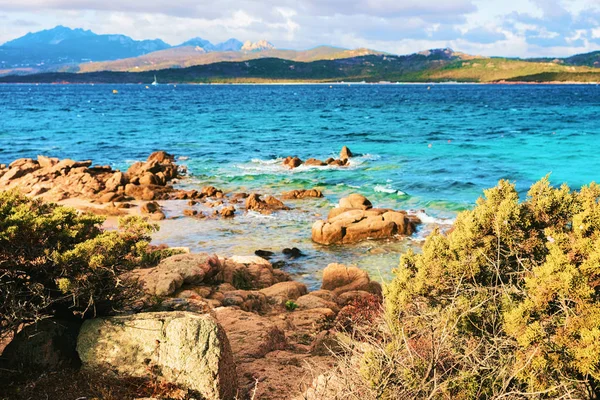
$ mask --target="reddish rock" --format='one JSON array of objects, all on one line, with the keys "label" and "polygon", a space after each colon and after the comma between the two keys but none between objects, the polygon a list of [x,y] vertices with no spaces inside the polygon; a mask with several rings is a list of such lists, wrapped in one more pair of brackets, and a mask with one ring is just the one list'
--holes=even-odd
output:
[{"label": "reddish rock", "polygon": [[230,205],[230,206],[223,207],[219,212],[222,217],[226,218],[230,218],[234,216],[235,214],[235,207]]},{"label": "reddish rock", "polygon": [[264,201],[259,194],[253,193],[247,198],[246,203],[246,209],[251,210],[258,211],[262,213],[268,213],[273,211],[282,210],[286,210],[290,209],[286,206],[279,200],[271,196],[267,196]]},{"label": "reddish rock", "polygon": [[342,264],[331,263],[323,271],[323,280],[321,289],[331,291],[337,296],[349,291],[364,291],[381,296],[381,284],[371,281],[367,272],[354,266],[346,266]]},{"label": "reddish rock", "polygon": [[315,198],[320,198],[324,196],[321,191],[317,189],[309,189],[307,190],[295,190],[287,192],[282,193],[282,199],[294,199]]},{"label": "reddish rock", "polygon": [[326,166],[327,164],[327,163],[321,160],[313,158],[308,158],[310,159],[306,160],[305,165],[310,166]]},{"label": "reddish rock", "polygon": [[291,169],[292,169],[299,167],[303,163],[301,159],[297,157],[293,157],[289,156],[283,161],[283,165]]},{"label": "reddish rock", "polygon": [[189,209],[184,209],[183,211],[183,215],[186,216],[195,216],[199,213],[198,212],[197,210]]},{"label": "reddish rock", "polygon": [[421,222],[415,217],[409,216],[403,211],[397,211],[385,209],[373,209],[370,201],[362,195],[352,194],[346,198],[340,199],[339,206],[330,211],[327,220],[316,221],[312,228],[312,240],[318,243],[323,244],[357,243],[364,240],[389,238],[399,235],[411,235],[415,230],[415,225]]},{"label": "reddish rock", "polygon": [[340,152],[339,158],[342,160],[346,160],[352,157],[353,157],[353,153],[351,151],[347,146],[343,146]]}]

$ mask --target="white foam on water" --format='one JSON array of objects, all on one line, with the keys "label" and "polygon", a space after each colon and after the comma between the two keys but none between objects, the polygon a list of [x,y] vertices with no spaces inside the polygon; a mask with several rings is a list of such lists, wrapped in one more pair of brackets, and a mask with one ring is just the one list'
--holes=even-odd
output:
[{"label": "white foam on water", "polygon": [[419,211],[415,213],[414,213],[421,221],[422,223],[427,224],[447,225],[451,225],[455,222],[455,218],[437,218],[429,215],[423,211]]},{"label": "white foam on water", "polygon": [[274,174],[283,173],[300,173],[313,170],[352,170],[360,168],[367,161],[380,159],[380,157],[376,155],[367,154],[355,157],[348,160],[347,166],[325,165],[327,166],[307,165],[303,164],[296,168],[291,169],[283,164],[284,159],[280,158],[264,160],[262,159],[253,159],[248,163],[235,165],[236,168],[248,173],[270,173]]},{"label": "white foam on water", "polygon": [[376,185],[373,187],[373,191],[376,192],[381,193],[396,194],[399,196],[404,196],[408,195],[404,192],[400,190],[398,190],[394,188],[389,183],[385,185]]}]

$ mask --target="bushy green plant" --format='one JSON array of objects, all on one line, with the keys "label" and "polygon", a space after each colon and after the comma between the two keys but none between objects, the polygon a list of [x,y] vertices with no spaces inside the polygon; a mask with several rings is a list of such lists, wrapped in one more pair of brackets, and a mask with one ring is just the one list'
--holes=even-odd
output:
[{"label": "bushy green plant", "polygon": [[600,186],[593,183],[574,193],[566,186],[552,188],[547,177],[532,186],[526,199],[521,202],[513,184],[503,180],[494,188],[487,190],[474,209],[460,214],[450,232],[446,234],[436,230],[426,239],[421,255],[410,251],[402,257],[394,279],[385,289],[385,315],[389,331],[382,346],[373,346],[363,357],[361,372],[379,398],[395,398],[399,397],[476,399],[481,398],[598,398],[600,393]]},{"label": "bushy green plant", "polygon": [[297,303],[296,303],[292,300],[288,300],[285,302],[285,306],[286,310],[291,311],[293,311],[299,307]]},{"label": "bushy green plant", "polygon": [[149,236],[157,227],[139,218],[127,217],[119,219],[119,231],[105,231],[101,229],[102,217],[79,213],[73,209],[30,199],[15,192],[1,192],[0,197],[0,299],[0,335],[17,328],[20,324],[32,322],[59,312],[83,316],[109,313],[121,307],[136,294],[135,285],[120,278],[123,273],[142,265],[147,253]]}]

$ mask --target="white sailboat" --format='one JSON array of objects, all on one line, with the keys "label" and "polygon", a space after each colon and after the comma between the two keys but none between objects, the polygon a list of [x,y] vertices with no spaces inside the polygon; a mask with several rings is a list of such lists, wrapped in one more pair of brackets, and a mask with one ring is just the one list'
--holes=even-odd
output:
[{"label": "white sailboat", "polygon": [[158,85],[157,79],[155,74],[154,76],[154,80],[151,84],[151,85],[156,86]]}]

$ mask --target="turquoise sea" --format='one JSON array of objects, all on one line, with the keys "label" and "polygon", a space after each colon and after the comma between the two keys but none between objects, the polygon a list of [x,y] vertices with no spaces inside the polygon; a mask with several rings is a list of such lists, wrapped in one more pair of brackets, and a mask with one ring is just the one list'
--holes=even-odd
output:
[{"label": "turquoise sea", "polygon": [[[268,216],[241,213],[232,221],[179,218],[166,221],[155,241],[228,255],[247,255],[259,248],[279,252],[285,247],[298,246],[306,255],[284,267],[310,284],[317,284],[320,270],[332,261],[354,263],[387,280],[401,253],[409,247],[418,247],[423,237],[437,224],[449,226],[458,211],[471,207],[482,192],[504,178],[514,181],[523,195],[532,183],[550,172],[552,183],[567,182],[573,189],[600,178],[600,123],[600,87],[593,85],[261,85],[161,85],[147,89],[144,85],[0,85],[0,164],[40,154],[77,159],[91,159],[97,164],[107,164],[123,169],[136,160],[145,159],[150,152],[161,149],[175,154],[188,168],[191,176],[180,184],[195,188],[210,184],[227,190],[276,194],[293,189],[317,187],[324,191],[325,199],[287,202],[294,210]],[[354,192],[366,195],[376,206],[415,210],[427,221],[414,237],[401,241],[369,242],[354,246],[322,247],[310,242],[310,226],[344,195]],[[294,154],[303,159],[335,156],[344,144],[360,155],[346,168],[300,168],[290,171],[281,167],[281,158]],[[179,215],[184,204],[168,204],[167,215]]]}]

